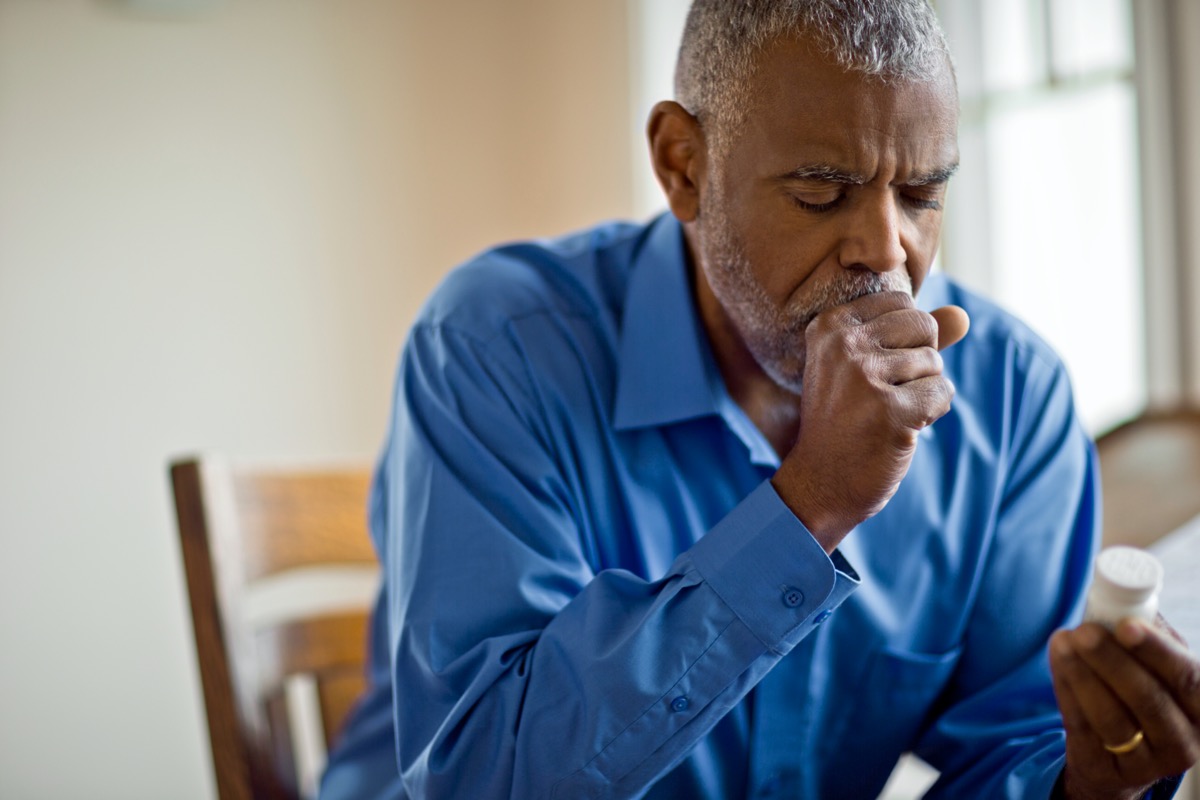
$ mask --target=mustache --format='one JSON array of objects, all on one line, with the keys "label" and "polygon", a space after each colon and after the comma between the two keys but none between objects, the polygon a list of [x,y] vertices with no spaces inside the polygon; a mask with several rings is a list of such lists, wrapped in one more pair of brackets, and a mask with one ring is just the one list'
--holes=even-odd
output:
[{"label": "mustache", "polygon": [[912,283],[907,273],[902,271],[892,271],[881,274],[867,271],[840,274],[837,279],[815,287],[803,306],[793,308],[793,317],[790,327],[798,331],[804,329],[821,313],[835,307],[849,303],[863,296],[888,291],[900,291],[912,295]]}]

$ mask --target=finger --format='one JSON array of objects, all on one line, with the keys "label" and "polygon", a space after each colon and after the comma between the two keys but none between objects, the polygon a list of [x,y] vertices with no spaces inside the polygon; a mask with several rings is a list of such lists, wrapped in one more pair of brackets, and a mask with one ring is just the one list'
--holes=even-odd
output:
[{"label": "finger", "polygon": [[886,349],[904,349],[922,347],[935,348],[938,337],[938,327],[936,321],[930,314],[915,308],[905,308],[884,313],[863,324],[862,329],[864,334],[879,346]]},{"label": "finger", "polygon": [[1189,754],[1197,745],[1197,732],[1166,686],[1130,653],[1123,648],[1112,635],[1097,625],[1085,625],[1067,635],[1073,640],[1077,654],[1135,718],[1136,728],[1144,731],[1147,742],[1157,753],[1160,759],[1168,759],[1174,767],[1185,769],[1190,765]]},{"label": "finger", "polygon": [[970,320],[965,310],[957,306],[951,305],[936,309],[930,313],[937,323],[938,327],[938,337],[937,350],[944,350],[964,338],[970,328]]},{"label": "finger", "polygon": [[895,391],[890,395],[889,406],[890,417],[895,424],[913,430],[919,430],[930,425],[948,412],[955,392],[953,384],[942,375],[919,378],[895,387]]},{"label": "finger", "polygon": [[845,304],[834,307],[825,313],[838,313],[848,315],[856,322],[867,322],[883,314],[893,311],[915,308],[915,304],[911,295],[900,291],[885,291],[865,295]]},{"label": "finger", "polygon": [[869,369],[874,377],[880,381],[895,386],[905,384],[922,378],[940,376],[943,369],[943,359],[934,347],[919,347],[917,348],[880,351],[871,356]]},{"label": "finger", "polygon": [[1120,757],[1105,749],[1105,740],[1090,725],[1083,706],[1066,674],[1064,659],[1070,657],[1071,646],[1060,641],[1067,631],[1060,631],[1051,638],[1050,651],[1052,685],[1066,735],[1067,763],[1102,784],[1141,785],[1154,782],[1156,774],[1152,764],[1146,764],[1150,757],[1147,749],[1139,748]]},{"label": "finger", "polygon": [[1181,709],[1193,723],[1200,725],[1200,661],[1166,634],[1135,620],[1124,620],[1117,626],[1116,639],[1128,652],[1158,678],[1171,694]]},{"label": "finger", "polygon": [[1137,729],[1126,738],[1111,738],[1111,734],[1100,733],[1091,720],[1096,716],[1087,699],[1081,699],[1079,688],[1086,676],[1087,667],[1076,647],[1076,631],[1059,631],[1051,638],[1050,655],[1052,682],[1067,736],[1067,766],[1074,764],[1077,779],[1081,774],[1095,785],[1112,790],[1138,788],[1139,793],[1164,776],[1180,774],[1196,760],[1171,743],[1156,742],[1148,731],[1143,732],[1143,739],[1129,751],[1114,754],[1108,747],[1128,742],[1138,734]]},{"label": "finger", "polygon": [[1052,653],[1057,669],[1056,673],[1069,687],[1078,703],[1080,712],[1091,730],[1098,736],[1102,743],[1111,744],[1125,742],[1135,735],[1140,726],[1136,717],[1098,674],[1084,656],[1084,651],[1090,647],[1086,644],[1087,630],[1082,635],[1078,629],[1055,636]]},{"label": "finger", "polygon": [[1067,667],[1064,661],[1072,657],[1070,644],[1064,645],[1059,641],[1066,632],[1061,630],[1051,638],[1050,651],[1052,685],[1067,735],[1098,741],[1098,737],[1090,725],[1081,705],[1066,676]]}]

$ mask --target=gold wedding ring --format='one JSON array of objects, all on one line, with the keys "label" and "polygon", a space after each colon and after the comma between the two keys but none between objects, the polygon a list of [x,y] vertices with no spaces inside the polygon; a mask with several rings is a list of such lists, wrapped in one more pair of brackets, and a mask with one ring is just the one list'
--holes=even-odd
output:
[{"label": "gold wedding ring", "polygon": [[1113,745],[1103,744],[1104,748],[1109,752],[1116,755],[1122,755],[1130,753],[1139,747],[1143,741],[1144,737],[1144,731],[1138,730],[1130,739],[1117,745]]}]

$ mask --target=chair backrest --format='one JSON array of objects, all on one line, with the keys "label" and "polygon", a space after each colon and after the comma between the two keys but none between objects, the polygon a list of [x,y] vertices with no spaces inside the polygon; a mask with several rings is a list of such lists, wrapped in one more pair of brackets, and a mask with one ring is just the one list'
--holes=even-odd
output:
[{"label": "chair backrest", "polygon": [[258,469],[231,466],[216,458],[190,458],[172,462],[170,469],[218,790],[221,800],[302,797],[312,793],[328,745],[365,683],[367,621],[378,583],[378,570],[365,519],[370,472],[366,467],[312,470]]}]

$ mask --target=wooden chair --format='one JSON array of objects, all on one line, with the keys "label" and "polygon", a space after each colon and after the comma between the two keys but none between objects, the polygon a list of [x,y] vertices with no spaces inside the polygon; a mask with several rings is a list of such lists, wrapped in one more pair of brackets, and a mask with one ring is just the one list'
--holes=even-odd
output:
[{"label": "wooden chair", "polygon": [[366,529],[367,468],[298,471],[236,468],[216,459],[190,458],[173,462],[170,469],[218,790],[221,800],[305,797],[313,792],[328,746],[364,684],[368,611],[378,585],[378,567]]}]

